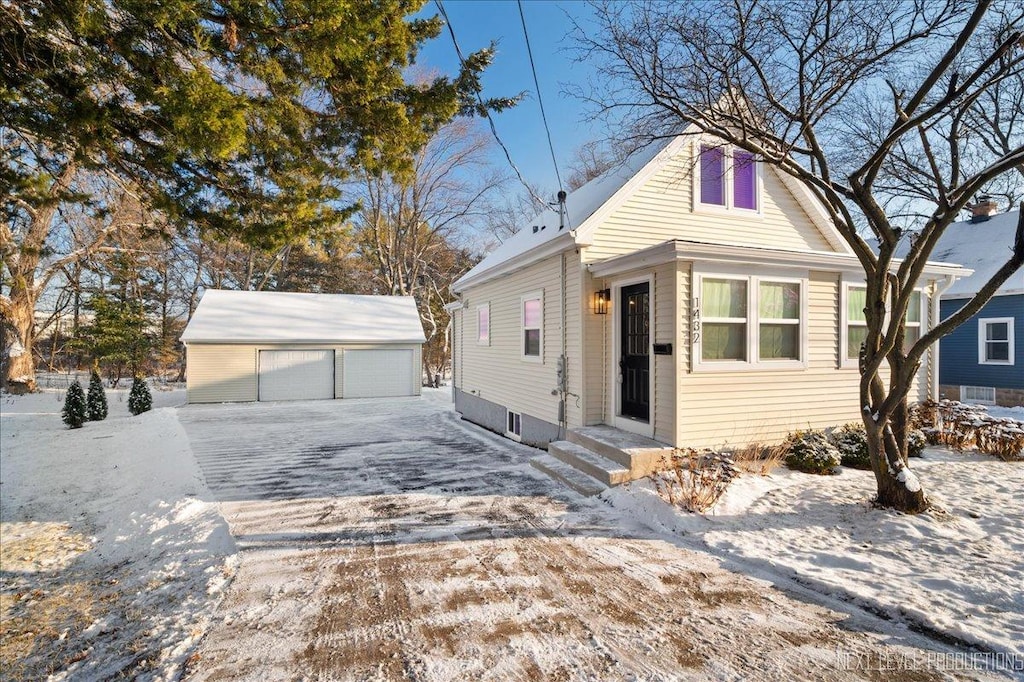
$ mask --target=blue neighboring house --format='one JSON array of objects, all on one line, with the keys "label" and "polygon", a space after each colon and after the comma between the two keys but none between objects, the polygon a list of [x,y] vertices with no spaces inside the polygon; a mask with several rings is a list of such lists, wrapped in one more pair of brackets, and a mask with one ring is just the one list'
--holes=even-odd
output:
[{"label": "blue neighboring house", "polygon": [[[940,341],[939,368],[940,393],[942,397],[972,403],[1007,406],[1024,406],[1024,268],[1011,276],[979,313]],[[957,281],[940,297],[940,312],[942,320],[959,310],[990,278],[1007,259],[1012,246],[1020,211],[993,214],[997,207],[990,199],[982,198],[973,208],[972,219],[950,225],[934,249],[930,260],[956,263],[973,270],[975,274]]]}]

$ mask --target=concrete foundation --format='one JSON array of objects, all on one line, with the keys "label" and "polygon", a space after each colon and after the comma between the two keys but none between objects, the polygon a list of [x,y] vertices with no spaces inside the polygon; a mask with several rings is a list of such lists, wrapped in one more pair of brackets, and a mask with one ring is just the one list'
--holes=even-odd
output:
[{"label": "concrete foundation", "polygon": [[[455,408],[465,419],[501,435],[505,435],[507,424],[507,407],[455,388],[453,389]],[[560,439],[559,426],[524,413],[521,413],[521,442],[539,448],[546,448],[549,442]]]}]

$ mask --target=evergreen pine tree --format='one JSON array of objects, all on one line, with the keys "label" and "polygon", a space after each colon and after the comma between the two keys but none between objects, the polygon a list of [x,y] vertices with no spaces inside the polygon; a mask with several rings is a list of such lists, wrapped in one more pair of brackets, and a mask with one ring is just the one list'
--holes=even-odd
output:
[{"label": "evergreen pine tree", "polygon": [[136,376],[133,381],[128,400],[128,408],[132,415],[137,415],[150,410],[152,407],[152,396],[149,388],[145,381],[142,377]]},{"label": "evergreen pine tree", "polygon": [[87,397],[87,406],[88,420],[93,421],[100,421],[106,419],[108,412],[108,406],[104,388],[98,372],[94,369],[91,374]]},{"label": "evergreen pine tree", "polygon": [[62,412],[62,420],[71,428],[81,428],[87,419],[87,413],[86,396],[80,383],[76,379],[71,385],[68,390]]}]

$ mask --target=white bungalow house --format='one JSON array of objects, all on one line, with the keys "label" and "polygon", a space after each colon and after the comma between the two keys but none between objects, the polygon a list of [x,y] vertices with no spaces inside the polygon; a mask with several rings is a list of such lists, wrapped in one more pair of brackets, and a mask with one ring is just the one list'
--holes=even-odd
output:
[{"label": "white bungalow house", "polygon": [[[509,437],[550,451],[535,463],[566,479],[572,475],[565,462],[609,484],[646,475],[665,447],[729,447],[778,442],[792,429],[842,424],[859,419],[857,355],[863,334],[863,276],[859,263],[806,187],[745,154],[691,134],[644,148],[619,167],[567,196],[565,210],[547,209],[453,284],[453,388],[455,408],[464,418]],[[919,305],[908,317],[908,327],[925,327],[937,314],[933,294],[963,270],[937,263],[925,271]],[[934,351],[922,368],[914,398],[923,399],[937,392],[937,357]]]}]

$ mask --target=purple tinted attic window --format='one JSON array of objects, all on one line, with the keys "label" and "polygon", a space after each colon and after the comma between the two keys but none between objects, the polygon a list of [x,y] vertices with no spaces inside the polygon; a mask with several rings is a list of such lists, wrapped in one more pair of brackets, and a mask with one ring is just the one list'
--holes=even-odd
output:
[{"label": "purple tinted attic window", "polygon": [[735,208],[757,210],[757,188],[756,165],[753,155],[749,152],[736,150],[734,154],[733,193],[733,204]]},{"label": "purple tinted attic window", "polygon": [[700,152],[700,203],[725,206],[724,180],[724,155],[720,148],[709,145],[701,145]]}]

